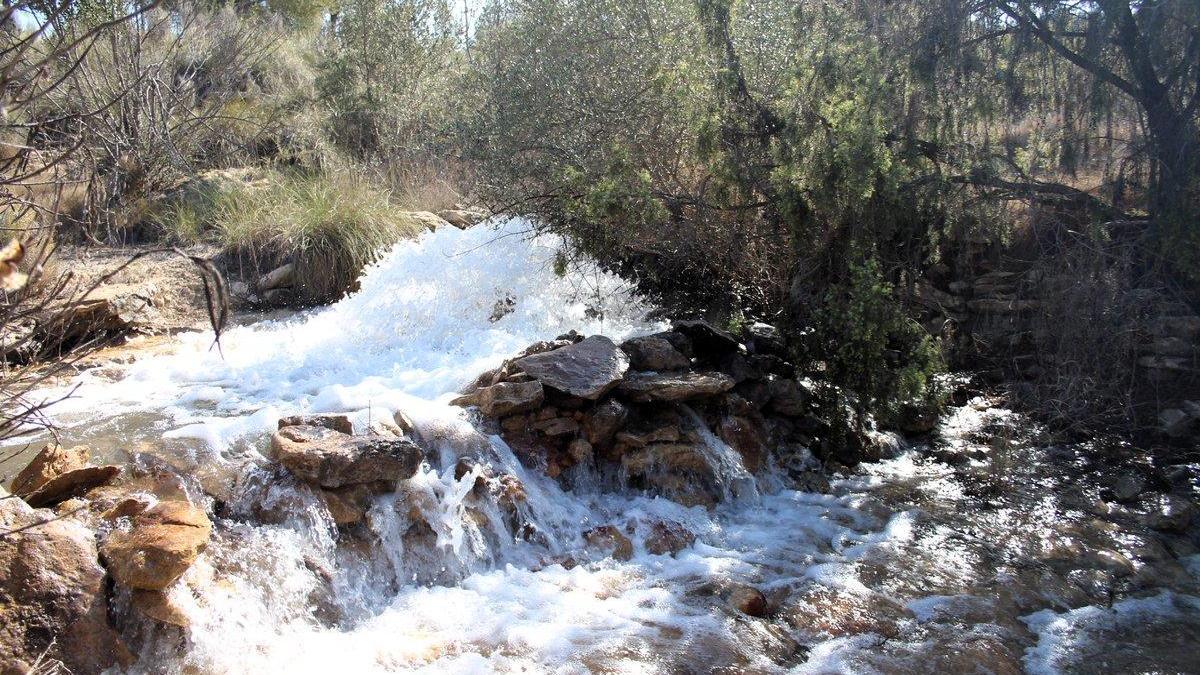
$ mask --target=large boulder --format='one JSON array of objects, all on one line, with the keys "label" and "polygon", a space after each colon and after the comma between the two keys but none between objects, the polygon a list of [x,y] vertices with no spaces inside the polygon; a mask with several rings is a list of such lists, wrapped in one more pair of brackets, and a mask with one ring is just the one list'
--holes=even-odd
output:
[{"label": "large boulder", "polygon": [[635,401],[680,401],[711,396],[723,393],[733,388],[735,384],[734,379],[723,373],[711,372],[654,373],[636,372],[628,375],[620,384],[620,389]]},{"label": "large boulder", "polygon": [[685,370],[690,368],[690,360],[663,337],[653,335],[629,339],[622,344],[621,348],[630,358],[631,366],[637,370],[648,371],[662,371]]},{"label": "large boulder", "polygon": [[212,525],[204,511],[185,501],[163,501],[133,518],[132,528],[128,531],[115,531],[106,538],[100,550],[110,572],[116,581],[129,588],[157,591],[167,588],[182,576],[206,547],[212,531]]},{"label": "large boulder", "polygon": [[516,368],[548,387],[583,399],[597,400],[619,384],[629,367],[629,358],[609,338],[597,335],[589,337],[579,342],[553,350],[520,358],[513,364]]},{"label": "large boulder", "polygon": [[715,360],[739,349],[739,343],[731,334],[703,320],[683,320],[674,323],[673,330],[687,337],[692,345],[695,357],[704,360]]},{"label": "large boulder", "polygon": [[30,528],[0,537],[0,673],[27,673],[40,658],[43,665],[59,661],[72,673],[97,673],[113,666],[128,666],[133,659],[129,651],[109,624],[104,569],[99,565],[94,534],[74,519],[51,520],[54,515],[46,511],[35,511],[20,500],[0,499],[0,530]]},{"label": "large boulder", "polygon": [[379,481],[397,481],[409,478],[415,474],[423,458],[423,453],[417,445],[407,439],[372,436],[352,436],[322,427],[308,426],[294,426],[281,429],[272,437],[273,457],[293,474],[305,482],[324,488],[337,488],[349,485]]}]

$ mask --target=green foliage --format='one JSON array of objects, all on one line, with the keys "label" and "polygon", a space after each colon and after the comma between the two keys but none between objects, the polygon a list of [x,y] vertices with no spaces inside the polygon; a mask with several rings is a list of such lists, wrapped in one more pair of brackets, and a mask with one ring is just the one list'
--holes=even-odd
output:
[{"label": "green foliage", "polygon": [[932,377],[942,369],[942,362],[936,346],[921,326],[907,316],[896,300],[894,287],[885,280],[876,257],[867,257],[864,262],[850,265],[850,276],[844,284],[831,285],[826,292],[819,309],[813,313],[813,330],[809,337],[809,351],[824,361],[830,382],[855,392],[857,413],[879,412],[886,416],[896,405],[907,401],[924,399],[932,394]]}]

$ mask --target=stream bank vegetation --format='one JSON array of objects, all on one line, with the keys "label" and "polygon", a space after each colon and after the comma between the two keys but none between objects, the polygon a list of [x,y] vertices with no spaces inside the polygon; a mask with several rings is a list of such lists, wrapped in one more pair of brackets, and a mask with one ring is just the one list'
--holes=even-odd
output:
[{"label": "stream bank vegetation", "polygon": [[34,250],[38,243],[217,244],[221,268],[249,284],[289,264],[300,279],[286,301],[310,305],[337,299],[381,248],[430,226],[410,210],[440,211],[465,205],[525,215],[638,284],[677,315],[696,315],[739,331],[759,321],[780,327],[797,364],[838,390],[834,409],[849,408],[859,430],[872,419],[892,425],[945,400],[936,374],[949,368],[975,370],[1060,429],[1107,429],[1187,440],[1200,421],[1196,307],[1200,306],[1200,8],[1183,0],[1085,3],[999,0],[902,0],[890,3],[762,0],[488,0],[368,0],[128,3],[52,0],[12,4],[5,12],[6,67],[11,81],[3,124],[10,158],[2,188],[11,205],[5,232]]}]

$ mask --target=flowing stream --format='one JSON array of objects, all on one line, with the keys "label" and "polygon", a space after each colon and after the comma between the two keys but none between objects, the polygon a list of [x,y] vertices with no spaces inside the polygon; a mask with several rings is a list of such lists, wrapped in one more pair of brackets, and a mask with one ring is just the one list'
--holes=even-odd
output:
[{"label": "flowing stream", "polygon": [[[1145,525],[1156,505],[1105,503],[1090,464],[1093,448],[1045,446],[1030,422],[981,398],[950,411],[933,446],[907,447],[896,457],[832,479],[827,490],[802,491],[773,469],[753,477],[717,438],[705,437],[730,498],[711,511],[613,489],[604,477],[580,471],[558,482],[522,465],[497,435],[446,402],[467,382],[530,343],[573,330],[621,338],[662,329],[653,307],[637,299],[626,282],[584,261],[556,274],[557,239],[527,235],[528,222],[512,221],[460,231],[449,227],[397,245],[365,273],[360,291],[325,309],[230,330],[217,350],[208,335],[184,335],[169,353],[82,375],[75,396],[55,409],[68,441],[85,442],[126,462],[165,461],[187,477],[180,489],[216,513],[214,541],[170,595],[191,621],[186,631],[141,622],[127,629],[140,651],[134,672],[225,673],[349,673],[413,671],[440,673],[1200,672],[1200,562],[1193,534],[1164,534]],[[348,412],[360,430],[401,410],[411,419],[434,457],[395,493],[377,497],[365,520],[366,537],[346,541],[313,491],[270,470],[262,454],[278,417],[299,412]],[[515,511],[472,490],[483,468],[456,472],[457,459],[468,453],[487,457],[492,469],[518,478],[526,497]],[[588,545],[583,532],[607,524],[632,534],[631,559],[617,560]],[[739,584],[753,585],[770,601],[767,617],[752,618],[729,607],[728,592]],[[691,541],[674,555],[652,553],[664,533]]]}]

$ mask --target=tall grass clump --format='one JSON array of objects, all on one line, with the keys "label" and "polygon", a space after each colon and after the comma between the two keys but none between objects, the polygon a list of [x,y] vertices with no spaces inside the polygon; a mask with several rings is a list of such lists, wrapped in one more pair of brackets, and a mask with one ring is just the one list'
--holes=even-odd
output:
[{"label": "tall grass clump", "polygon": [[240,260],[248,259],[259,272],[287,262],[295,264],[294,294],[297,301],[303,304],[330,302],[356,287],[358,275],[383,250],[402,239],[416,236],[421,230],[421,225],[401,212],[393,205],[388,192],[350,174],[336,173],[315,175],[285,175],[261,188],[240,190],[220,200],[215,217],[215,233],[227,251]]},{"label": "tall grass clump", "polygon": [[382,251],[401,239],[417,236],[424,227],[394,204],[390,191],[350,172],[295,173],[273,173],[250,180],[214,180],[161,207],[156,218],[158,225],[176,239],[187,242],[206,241],[221,246],[229,269],[248,280],[288,262],[296,266],[291,288],[294,302],[304,305],[332,302],[355,288],[359,274]]}]

